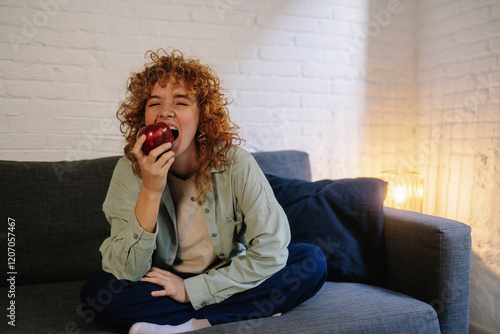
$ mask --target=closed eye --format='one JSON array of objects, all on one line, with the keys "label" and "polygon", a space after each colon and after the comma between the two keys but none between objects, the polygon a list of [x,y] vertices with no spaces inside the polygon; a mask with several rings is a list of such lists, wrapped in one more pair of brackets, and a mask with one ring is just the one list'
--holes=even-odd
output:
[{"label": "closed eye", "polygon": [[148,107],[151,107],[160,105],[160,103],[151,103],[153,104],[149,104]]}]

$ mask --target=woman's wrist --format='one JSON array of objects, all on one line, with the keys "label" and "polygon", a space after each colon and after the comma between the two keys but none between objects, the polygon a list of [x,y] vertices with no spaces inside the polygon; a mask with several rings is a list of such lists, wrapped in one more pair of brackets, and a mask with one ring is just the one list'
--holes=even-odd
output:
[{"label": "woman's wrist", "polygon": [[141,196],[143,200],[150,202],[159,202],[161,198],[163,191],[156,189],[147,187],[143,185],[142,186],[139,193],[139,199]]}]

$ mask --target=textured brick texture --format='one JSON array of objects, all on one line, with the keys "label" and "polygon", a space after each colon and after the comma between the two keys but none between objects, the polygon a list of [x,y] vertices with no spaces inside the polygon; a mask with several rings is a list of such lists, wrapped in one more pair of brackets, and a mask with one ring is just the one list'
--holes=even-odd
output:
[{"label": "textured brick texture", "polygon": [[426,0],[418,2],[419,22],[416,32],[417,68],[417,107],[415,133],[416,143],[423,143],[421,148],[415,150],[420,153],[414,167],[424,174],[427,188],[426,210],[434,214],[464,221],[472,226],[473,250],[470,321],[496,333],[500,333],[500,214],[498,203],[500,199],[500,50],[498,46],[500,35],[500,1],[443,1]]},{"label": "textured brick texture", "polygon": [[422,172],[426,182],[425,212],[463,221],[473,226],[473,261],[471,321],[485,328],[500,333],[500,212],[497,204],[500,199],[499,175],[500,139],[500,0],[369,0],[279,0],[275,1],[211,0],[107,0],[3,0],[0,6],[0,160],[74,160],[121,154],[123,142],[115,115],[117,105],[124,96],[126,80],[130,72],[141,70],[146,50],[173,47],[212,65],[230,91],[233,101],[230,110],[249,151],[296,149],[307,151],[311,157],[314,179],[365,176],[378,176],[384,169],[403,168]]}]

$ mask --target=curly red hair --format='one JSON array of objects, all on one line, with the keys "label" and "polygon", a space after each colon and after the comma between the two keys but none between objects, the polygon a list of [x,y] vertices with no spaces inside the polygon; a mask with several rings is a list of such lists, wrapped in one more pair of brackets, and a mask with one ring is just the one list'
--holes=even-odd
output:
[{"label": "curly red hair", "polygon": [[197,153],[197,169],[195,173],[195,183],[199,191],[198,196],[192,200],[203,200],[209,192],[211,187],[211,177],[208,168],[212,167],[216,169],[230,162],[231,158],[227,156],[227,150],[233,145],[240,144],[242,140],[237,133],[238,128],[230,119],[227,106],[229,102],[224,93],[220,80],[208,65],[203,65],[195,58],[185,58],[181,51],[173,50],[170,54],[162,49],[146,52],[145,57],[150,59],[151,63],[145,65],[143,72],[133,73],[127,81],[127,94],[125,99],[121,102],[116,115],[120,122],[120,129],[126,140],[124,151],[125,156],[132,161],[132,167],[135,175],[141,177],[140,167],[132,152],[139,129],[145,126],[145,107],[154,86],[159,80],[162,84],[166,82],[175,83],[183,82],[187,90],[192,92],[197,98],[200,114],[199,124],[196,135]]}]

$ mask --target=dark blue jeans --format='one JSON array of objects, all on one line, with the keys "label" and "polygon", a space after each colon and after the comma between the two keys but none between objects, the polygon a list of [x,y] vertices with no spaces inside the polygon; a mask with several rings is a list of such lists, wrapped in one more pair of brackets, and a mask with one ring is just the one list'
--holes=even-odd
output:
[{"label": "dark blue jeans", "polygon": [[[103,271],[96,273],[85,283],[81,291],[82,312],[96,322],[119,328],[127,328],[137,322],[144,322],[175,325],[181,324],[193,318],[198,319],[207,319],[212,325],[250,319],[270,316],[276,313],[284,313],[315,295],[325,282],[327,271],[325,256],[318,247],[308,244],[293,244],[288,247],[289,251],[289,257],[285,267],[256,287],[236,294],[219,303],[206,306],[196,311],[190,303],[180,303],[168,297],[151,297],[151,291],[162,289],[157,285],[147,282],[133,282],[126,280],[118,280],[112,275]],[[194,275],[180,273],[179,276],[185,279]]]}]

